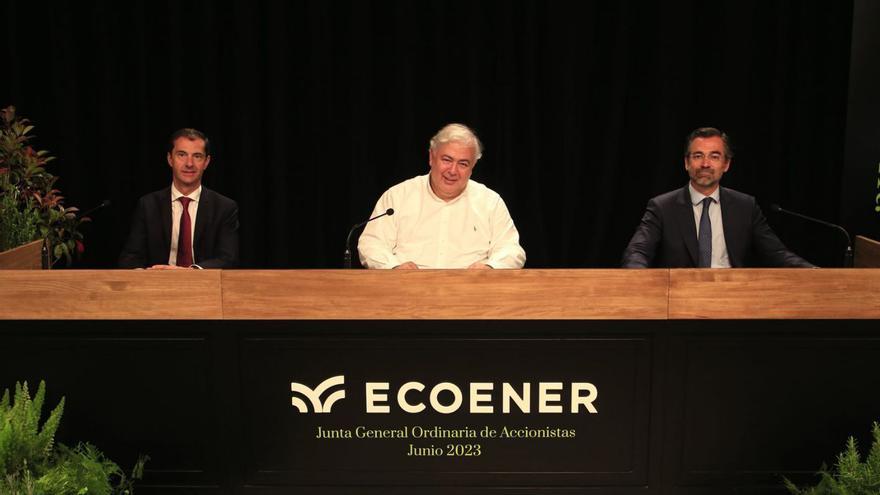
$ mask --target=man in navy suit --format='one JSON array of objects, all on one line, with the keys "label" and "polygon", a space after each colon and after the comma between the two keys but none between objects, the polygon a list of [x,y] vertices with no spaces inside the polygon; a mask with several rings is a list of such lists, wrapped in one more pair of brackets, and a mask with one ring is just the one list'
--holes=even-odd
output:
[{"label": "man in navy suit", "polygon": [[171,269],[206,268],[232,268],[238,265],[239,248],[238,231],[238,210],[236,202],[201,185],[202,177],[211,160],[209,139],[198,130],[186,128],[171,134],[167,162],[172,171],[172,185],[140,198],[133,219],[130,233],[119,259],[119,267],[126,268]]},{"label": "man in navy suit", "polygon": [[690,178],[689,185],[653,198],[649,201],[641,222],[623,254],[622,266],[626,268],[689,268],[693,267],[736,268],[759,266],[790,267],[814,267],[810,263],[788,250],[771,229],[754,197],[728,188],[720,187],[720,179],[729,169],[732,157],[728,136],[716,128],[698,128],[688,136],[684,164]]}]

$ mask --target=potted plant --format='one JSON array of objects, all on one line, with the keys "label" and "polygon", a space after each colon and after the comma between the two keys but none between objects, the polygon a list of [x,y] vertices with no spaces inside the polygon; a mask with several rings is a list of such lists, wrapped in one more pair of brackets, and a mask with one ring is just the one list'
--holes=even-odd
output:
[{"label": "potted plant", "polygon": [[144,465],[148,457],[140,456],[129,478],[119,466],[105,457],[103,453],[90,443],[80,443],[72,448],[55,443],[55,432],[59,426],[65,402],[64,397],[40,426],[40,422],[45,395],[45,384],[42,380],[35,396],[31,398],[27,384],[16,383],[14,395],[11,402],[8,388],[0,399],[0,493],[14,495],[132,495],[134,481],[142,477]]},{"label": "potted plant", "polygon": [[79,230],[80,225],[90,219],[76,216],[79,210],[74,206],[64,207],[64,198],[54,186],[58,178],[46,170],[46,164],[55,159],[45,150],[35,150],[30,143],[34,126],[26,119],[18,117],[13,106],[0,110],[0,251],[5,251],[35,240],[43,239],[47,248],[50,266],[63,257],[70,265],[74,253],[82,252],[82,234]]},{"label": "potted plant", "polygon": [[833,469],[829,472],[824,463],[818,474],[822,477],[817,485],[800,489],[788,479],[784,479],[784,483],[789,492],[796,495],[880,495],[880,423],[874,422],[872,427],[873,441],[865,462],[861,461],[856,440],[851,435],[847,442],[846,449],[837,456],[837,461]]}]

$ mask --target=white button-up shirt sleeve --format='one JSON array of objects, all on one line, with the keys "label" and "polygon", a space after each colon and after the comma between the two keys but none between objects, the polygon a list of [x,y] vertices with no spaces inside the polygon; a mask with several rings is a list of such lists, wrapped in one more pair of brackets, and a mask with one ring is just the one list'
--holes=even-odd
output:
[{"label": "white button-up shirt sleeve", "polygon": [[504,268],[517,269],[523,267],[526,259],[525,252],[519,242],[519,235],[505,203],[500,196],[496,196],[497,202],[491,212],[492,230],[493,234],[488,253],[488,259],[486,263],[493,268]]},{"label": "white button-up shirt sleeve", "polygon": [[[397,230],[396,219],[394,215],[390,217],[383,217],[368,223],[358,241],[358,251],[361,264],[369,269],[391,269],[403,263],[395,255],[393,251],[397,243]],[[380,197],[370,217],[371,218],[383,213],[389,208],[395,208],[391,189]]]}]

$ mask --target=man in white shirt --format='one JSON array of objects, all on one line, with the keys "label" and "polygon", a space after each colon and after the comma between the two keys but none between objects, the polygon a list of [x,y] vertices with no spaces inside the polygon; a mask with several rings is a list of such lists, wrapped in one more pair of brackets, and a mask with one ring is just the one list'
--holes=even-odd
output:
[{"label": "man in white shirt", "polygon": [[429,142],[429,174],[412,178],[390,188],[378,200],[372,217],[394,208],[394,214],[368,223],[357,244],[361,263],[366,268],[379,269],[460,268],[477,269],[500,268],[522,268],[525,262],[525,252],[519,244],[519,234],[501,197],[486,186],[470,179],[474,167],[482,155],[482,144],[472,130],[461,124],[449,124],[441,129]]}]

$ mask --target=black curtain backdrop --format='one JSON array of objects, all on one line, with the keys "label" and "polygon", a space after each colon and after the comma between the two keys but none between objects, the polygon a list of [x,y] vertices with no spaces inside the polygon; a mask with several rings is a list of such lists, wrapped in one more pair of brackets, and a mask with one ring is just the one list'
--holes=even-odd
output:
[{"label": "black curtain backdrop", "polygon": [[872,0],[855,0],[853,12],[853,26],[848,98],[847,125],[841,211],[842,219],[854,232],[876,240],[880,240],[880,118],[880,91],[880,65],[877,61],[880,50],[880,33],[876,30],[880,17],[880,2]]},{"label": "black curtain backdrop", "polygon": [[[380,194],[394,183],[427,172],[427,140],[445,123],[459,121],[475,127],[487,148],[472,177],[499,192],[508,203],[528,255],[527,267],[614,267],[650,197],[685,184],[683,137],[696,126],[715,125],[732,135],[737,155],[723,184],[755,195],[764,207],[772,203],[833,221],[839,219],[853,1],[619,1],[586,2],[528,1],[359,1],[213,2],[153,0],[115,3],[12,1],[2,3],[0,105],[13,104],[36,124],[37,144],[59,157],[51,167],[68,202],[86,209],[108,197],[114,204],[86,227],[86,254],[77,267],[114,267],[137,197],[171,183],[165,157],[167,136],[178,127],[196,127],[210,135],[214,153],[204,184],[239,201],[244,268],[340,268],[347,228],[368,216]],[[785,242],[816,263],[839,264],[834,233],[767,214]]]}]

